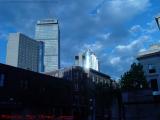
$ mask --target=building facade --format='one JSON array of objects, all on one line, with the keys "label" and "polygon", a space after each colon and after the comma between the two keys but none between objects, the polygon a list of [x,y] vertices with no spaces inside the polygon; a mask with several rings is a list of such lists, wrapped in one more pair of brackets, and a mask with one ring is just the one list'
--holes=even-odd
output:
[{"label": "building facade", "polygon": [[[52,76],[65,79],[72,82],[73,83],[72,88],[73,101],[74,111],[77,111],[82,114],[80,115],[84,117],[86,112],[84,112],[85,108],[88,107],[88,120],[92,120],[96,119],[99,120],[99,119],[104,117],[104,114],[107,114],[108,118],[110,116],[109,109],[105,104],[110,104],[110,102],[108,98],[111,98],[111,95],[109,91],[108,91],[110,88],[112,84],[112,80],[111,80],[110,76],[106,75],[107,74],[102,73],[90,68],[88,69],[78,66],[71,66],[73,67],[66,68],[51,72],[45,73],[47,74],[51,76]],[[104,88],[107,88],[106,92],[106,94]],[[101,92],[102,88],[104,90],[103,92]],[[102,97],[101,94],[104,94]],[[101,111],[105,111],[104,113]],[[100,104],[102,103],[103,105]]]},{"label": "building facade", "polygon": [[90,68],[88,69],[82,68],[84,67],[76,66],[71,66],[71,67],[58,70],[50,72],[48,72],[45,74],[60,78],[64,78],[68,80],[76,80],[76,79],[80,81],[83,80],[88,81],[90,83],[99,83],[106,84],[110,85],[112,81],[109,75],[107,75],[103,73],[102,73]]},{"label": "building facade", "polygon": [[[11,66],[2,64],[0,64],[0,115],[1,113],[0,119],[3,120],[7,119],[11,119],[22,120],[26,119],[26,120],[30,119],[34,120],[35,119],[51,119],[65,120],[65,119],[69,120],[73,120],[72,107],[72,100],[71,87],[72,83],[63,79],[58,78],[49,76],[44,74],[31,71]],[[8,116],[11,118],[5,118],[5,117],[1,116],[4,114],[8,117]],[[18,118],[20,116],[23,118]]]},{"label": "building facade", "polygon": [[154,91],[153,94],[159,94],[160,88],[160,61],[159,63],[160,59],[160,45],[158,44],[154,45],[152,45],[149,49],[143,52],[140,52],[137,58],[138,60],[143,66],[144,73],[148,82],[149,85],[152,89]]},{"label": "building facade", "polygon": [[47,20],[42,20],[37,22],[36,26],[35,35],[35,39],[38,41],[43,41],[44,43],[44,71],[47,72],[59,69],[60,67],[60,35],[58,21],[56,20],[49,19]]},{"label": "building facade", "polygon": [[75,56],[75,64],[76,66],[80,66],[85,68],[89,68],[87,69],[91,68],[95,70],[99,71],[99,62],[95,54],[96,53],[94,53],[89,49],[84,52],[82,53],[79,53],[79,55]]},{"label": "building facade", "polygon": [[7,51],[6,64],[21,68],[26,69],[33,71],[39,72],[43,72],[43,42],[39,42],[32,39],[21,33],[12,33],[8,35],[10,36],[9,37],[7,47]]}]

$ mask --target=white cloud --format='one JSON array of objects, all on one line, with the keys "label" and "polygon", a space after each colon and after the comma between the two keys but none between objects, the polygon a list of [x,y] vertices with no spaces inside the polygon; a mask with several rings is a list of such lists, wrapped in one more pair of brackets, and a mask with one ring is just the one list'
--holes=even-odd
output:
[{"label": "white cloud", "polygon": [[112,57],[114,58],[110,58],[110,63],[113,65],[115,65],[119,63],[121,59],[119,58],[121,57]]},{"label": "white cloud", "polygon": [[111,0],[113,1],[108,1],[104,2],[107,3],[103,5],[101,11],[102,12],[107,12],[109,13],[111,17],[116,18],[117,18],[117,21],[121,21],[122,19],[122,21],[126,19],[130,18],[136,15],[141,13],[142,12],[146,10],[146,9],[150,4],[149,0]]},{"label": "white cloud", "polygon": [[140,33],[144,31],[144,29],[139,25],[135,25],[131,27],[129,31],[130,33],[134,34],[139,32]]},{"label": "white cloud", "polygon": [[[114,0],[110,2],[110,7],[112,10],[112,11],[114,14],[119,16],[120,15],[130,14],[131,15],[137,14],[139,11],[143,11],[147,6],[148,8],[149,2],[149,0],[142,0],[144,1],[136,0],[121,0],[123,1],[118,0]],[[125,12],[125,14],[121,14],[123,13]],[[126,11],[127,10],[129,11]]]},{"label": "white cloud", "polygon": [[147,50],[144,48],[143,48],[139,50],[139,52],[143,52]]},{"label": "white cloud", "polygon": [[[132,39],[128,44],[120,44],[116,46],[113,48],[112,52],[109,52],[103,56],[106,61],[105,60],[104,65],[112,71],[114,71],[114,72],[113,76],[116,77],[114,76],[120,77],[117,75],[122,75],[124,72],[128,70],[131,64],[135,61],[136,61],[136,58],[138,54],[138,52],[145,48],[145,44],[150,38],[149,36],[143,35],[142,36],[138,36],[136,39]],[[108,72],[111,74],[112,76],[112,72]]]},{"label": "white cloud", "polygon": [[133,25],[129,30],[129,31],[132,35],[145,34],[150,34],[154,33],[158,31],[158,28],[156,24],[156,22],[154,19],[150,21],[151,22],[146,23],[146,27],[142,27],[141,25]]},{"label": "white cloud", "polygon": [[94,51],[95,52],[99,51],[103,48],[103,44],[102,46],[101,42],[97,42],[99,41],[96,42],[92,44],[84,44],[84,46],[83,46],[81,51],[83,51],[85,49],[90,49]]},{"label": "white cloud", "polygon": [[129,49],[130,50],[134,49],[138,47],[139,49],[143,44],[143,43],[149,39],[149,36],[142,36],[138,38],[139,39],[133,40],[133,41],[126,45],[120,45],[116,46],[116,49],[119,51],[127,51],[127,53]]},{"label": "white cloud", "polygon": [[105,33],[107,34],[103,34],[99,35],[100,37],[106,40],[110,37],[111,33]]},{"label": "white cloud", "polygon": [[157,28],[156,22],[157,21],[153,20],[152,21],[147,23],[147,29],[144,31],[147,33],[152,33],[158,31],[158,26]]}]

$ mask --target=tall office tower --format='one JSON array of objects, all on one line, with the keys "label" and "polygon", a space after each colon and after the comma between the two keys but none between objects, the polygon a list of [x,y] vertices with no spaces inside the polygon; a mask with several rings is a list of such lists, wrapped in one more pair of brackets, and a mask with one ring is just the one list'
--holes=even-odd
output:
[{"label": "tall office tower", "polygon": [[83,53],[79,53],[79,55],[77,56],[75,56],[75,64],[76,66],[80,66],[86,68],[91,68],[95,70],[99,71],[99,62],[95,54],[89,49]]},{"label": "tall office tower", "polygon": [[44,68],[45,70],[43,71],[47,72],[56,70],[60,68],[60,40],[59,36],[60,36],[58,21],[56,20],[50,19],[45,20],[37,21],[35,35],[35,39],[38,41],[43,41],[45,45],[44,46]]},{"label": "tall office tower", "polygon": [[26,69],[37,72],[43,72],[43,61],[39,61],[44,59],[42,59],[43,55],[43,42],[39,42],[28,37],[21,33],[10,33],[9,36],[7,47],[7,51],[6,64],[21,68]]}]

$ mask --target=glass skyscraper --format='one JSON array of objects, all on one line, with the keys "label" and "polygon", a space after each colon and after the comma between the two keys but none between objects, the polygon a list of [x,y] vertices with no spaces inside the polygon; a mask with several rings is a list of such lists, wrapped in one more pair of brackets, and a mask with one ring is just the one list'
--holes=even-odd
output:
[{"label": "glass skyscraper", "polygon": [[56,20],[51,19],[47,19],[45,20],[37,21],[35,33],[35,39],[38,41],[43,41],[44,43],[44,72],[47,72],[56,70],[60,68],[60,42],[59,37],[60,35],[58,21]]}]

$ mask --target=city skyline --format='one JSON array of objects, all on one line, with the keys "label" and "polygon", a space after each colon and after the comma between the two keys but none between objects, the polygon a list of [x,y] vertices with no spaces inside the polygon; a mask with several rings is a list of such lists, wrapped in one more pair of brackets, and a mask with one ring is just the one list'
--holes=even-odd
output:
[{"label": "city skyline", "polygon": [[[137,1],[129,0],[123,1],[113,0],[107,1],[101,0],[103,1],[93,0],[95,1],[88,0],[84,2],[80,0],[76,2],[72,0],[66,2],[62,0],[63,1],[48,2],[44,3],[38,2],[6,2],[0,2],[0,12],[3,17],[0,18],[1,25],[0,30],[0,62],[4,64],[5,58],[7,38],[8,34],[12,32],[20,32],[24,33],[34,39],[34,26],[37,20],[49,18],[55,18],[59,20],[61,33],[61,63],[62,67],[66,67],[74,64],[74,56],[78,53],[86,48],[91,48],[96,54],[100,60],[101,68],[103,72],[109,75],[114,78],[119,78],[121,74],[127,70],[132,62],[136,60],[136,56],[139,51],[143,51],[147,48],[152,44],[159,42],[160,38],[160,34],[154,18],[156,16],[160,13],[160,6],[158,6],[160,3],[158,0],[153,1],[149,0]],[[25,25],[21,23],[26,23]]]}]

